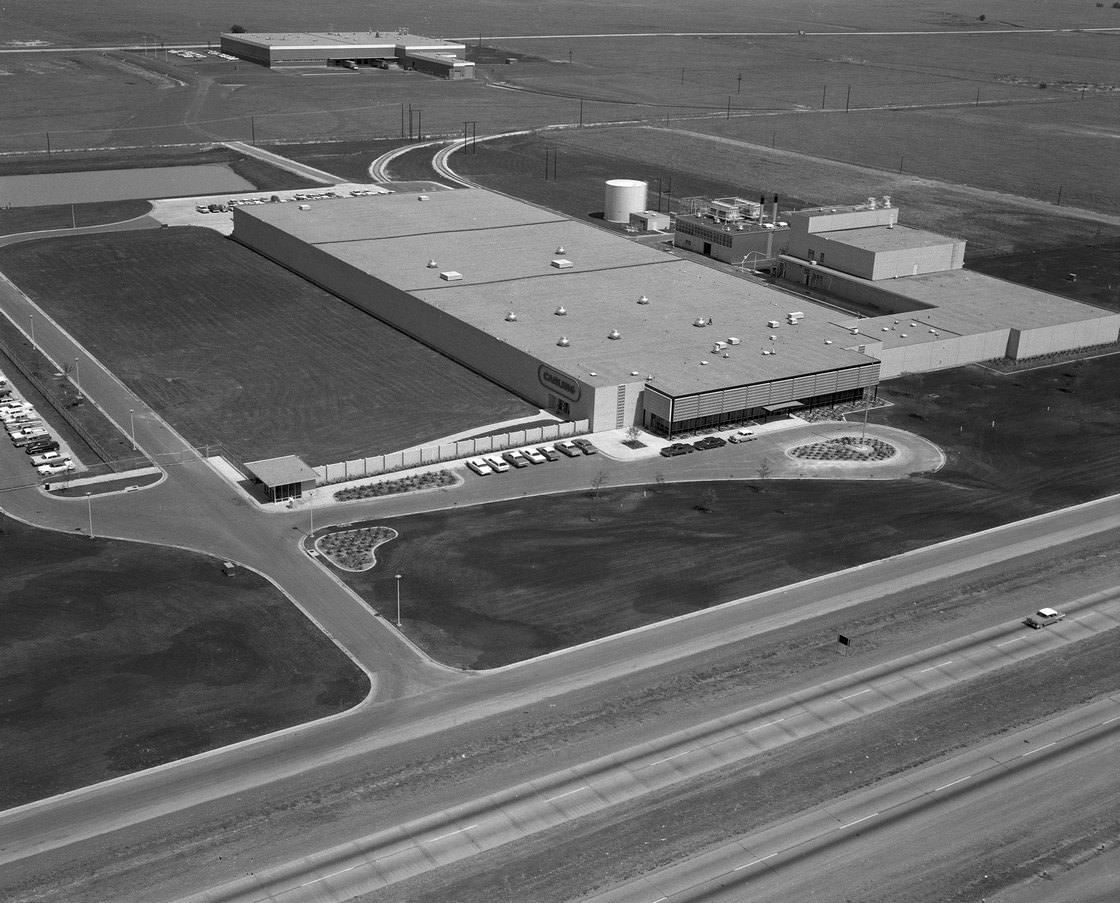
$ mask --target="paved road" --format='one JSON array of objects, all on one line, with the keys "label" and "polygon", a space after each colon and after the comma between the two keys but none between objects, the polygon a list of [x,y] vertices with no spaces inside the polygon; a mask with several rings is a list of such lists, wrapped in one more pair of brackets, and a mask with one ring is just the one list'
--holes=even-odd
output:
[{"label": "paved road", "polygon": [[1120,736],[1120,696],[1078,709],[837,800],[706,853],[589,898],[586,903],[738,903],[748,896],[752,903],[786,903],[791,900],[893,899],[936,900],[937,888],[924,889],[919,880],[927,868],[954,876],[974,872],[975,900],[983,897],[985,858],[997,858],[998,851],[978,848],[975,838],[1035,836],[1040,852],[1060,842],[1060,825],[1078,808],[1115,815],[1112,795],[1101,791],[1114,784],[1116,743]]},{"label": "paved road", "polygon": [[275,896],[289,903],[312,903],[325,898],[336,902],[367,894],[457,860],[464,859],[577,818],[588,816],[717,770],[739,767],[745,760],[852,721],[900,705],[1120,626],[1120,591],[1096,594],[1067,606],[1071,617],[1047,631],[1030,631],[1017,620],[802,691],[785,698],[648,740],[601,758],[556,770],[420,819],[347,840],[346,844],[292,860],[273,870],[255,869],[253,874],[228,885],[187,897],[183,903],[250,903]]}]

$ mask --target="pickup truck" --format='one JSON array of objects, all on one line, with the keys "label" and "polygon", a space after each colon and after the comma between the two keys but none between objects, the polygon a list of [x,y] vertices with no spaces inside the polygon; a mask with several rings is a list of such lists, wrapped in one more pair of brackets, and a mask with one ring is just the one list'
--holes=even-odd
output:
[{"label": "pickup truck", "polygon": [[1044,608],[1038,610],[1036,613],[1025,618],[1023,623],[1028,626],[1037,629],[1053,624],[1065,618],[1065,614],[1052,608]]}]

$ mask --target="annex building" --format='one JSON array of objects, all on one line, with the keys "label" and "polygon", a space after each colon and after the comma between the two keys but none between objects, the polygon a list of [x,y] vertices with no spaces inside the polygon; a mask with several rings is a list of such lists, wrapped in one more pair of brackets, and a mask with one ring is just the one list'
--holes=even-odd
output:
[{"label": "annex building", "polygon": [[[891,341],[869,333],[868,324],[832,307],[669,254],[552,212],[478,188],[439,192],[338,199],[310,205],[276,204],[234,209],[234,238],[367,312],[543,408],[569,419],[589,419],[593,432],[639,424],[663,435],[766,417],[792,410],[859,399],[880,380]],[[1067,321],[1099,320],[1092,337],[1116,339],[1120,319],[1086,306],[1068,302]],[[792,268],[799,258],[784,255]]]},{"label": "annex building", "polygon": [[220,35],[222,52],[272,68],[341,66],[346,68],[369,67],[386,68],[390,66],[416,70],[440,77],[457,80],[474,78],[474,63],[465,59],[466,48],[464,44],[410,34],[406,32],[299,32],[295,33],[229,33]]}]

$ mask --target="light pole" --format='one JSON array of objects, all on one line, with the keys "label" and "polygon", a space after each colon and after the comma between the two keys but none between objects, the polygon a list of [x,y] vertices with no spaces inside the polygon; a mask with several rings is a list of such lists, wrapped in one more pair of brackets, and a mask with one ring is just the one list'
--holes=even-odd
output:
[{"label": "light pole", "polygon": [[75,385],[78,393],[78,397],[82,398],[82,391],[80,383],[80,362],[78,357],[74,357],[75,371]]},{"label": "light pole", "polygon": [[35,336],[34,315],[29,313],[30,331],[30,336],[32,345],[35,346],[36,345]]},{"label": "light pole", "polygon": [[92,514],[92,493],[87,491],[86,493],[89,525],[89,538],[94,538]]},{"label": "light pole", "polygon": [[137,451],[137,445],[135,436],[134,415],[134,409],[129,409],[130,419],[130,434],[133,450]]},{"label": "light pole", "polygon": [[397,610],[396,625],[399,629],[402,625],[401,618],[400,591],[400,583],[402,576],[401,574],[395,574],[396,586],[396,594]]}]

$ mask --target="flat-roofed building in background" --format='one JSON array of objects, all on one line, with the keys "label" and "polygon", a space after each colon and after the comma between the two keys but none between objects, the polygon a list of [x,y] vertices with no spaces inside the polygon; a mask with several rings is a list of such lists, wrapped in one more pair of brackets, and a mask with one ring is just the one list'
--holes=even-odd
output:
[{"label": "flat-roofed building in background", "polygon": [[465,59],[466,48],[465,44],[400,32],[374,32],[229,33],[220,35],[222,52],[272,68],[305,67],[320,68],[334,66],[346,68],[369,67],[385,68],[389,66],[411,69],[450,79],[469,79],[474,77],[474,63]]}]

